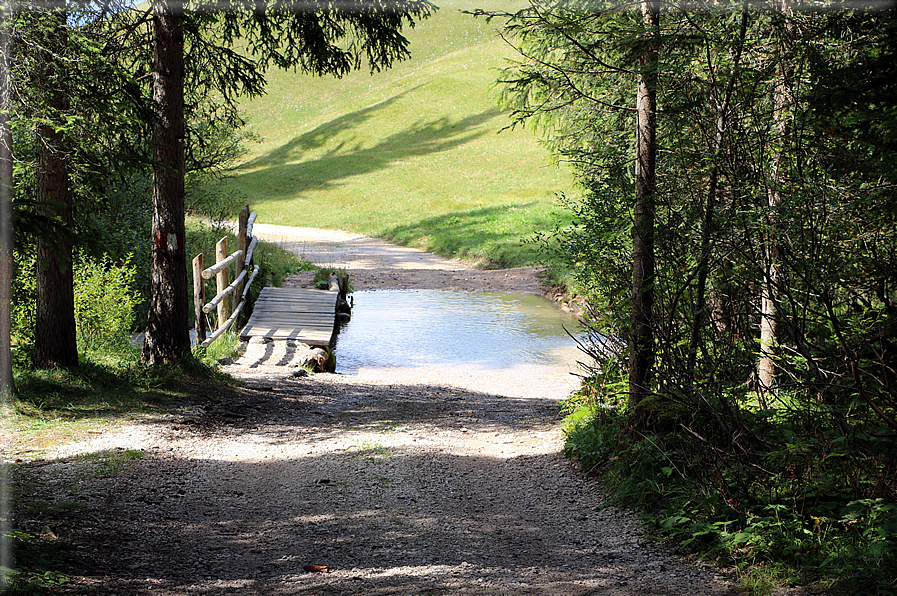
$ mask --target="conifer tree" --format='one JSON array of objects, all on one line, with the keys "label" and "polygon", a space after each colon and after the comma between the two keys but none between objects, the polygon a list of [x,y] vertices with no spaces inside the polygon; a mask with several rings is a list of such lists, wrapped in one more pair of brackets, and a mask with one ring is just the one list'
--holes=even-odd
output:
[{"label": "conifer tree", "polygon": [[37,32],[33,37],[37,39],[33,76],[31,82],[35,96],[43,101],[43,118],[36,126],[35,199],[42,214],[56,225],[37,239],[35,340],[33,362],[36,368],[68,367],[78,363],[78,354],[74,308],[72,227],[73,221],[73,203],[70,174],[71,153],[62,130],[64,116],[70,109],[70,87],[65,63],[69,58],[67,12],[47,2],[33,7]]},{"label": "conifer tree", "polygon": [[[185,79],[184,32],[190,30],[193,57],[218,63],[205,74],[206,85],[230,103],[241,93],[256,95],[263,92],[264,72],[270,66],[299,70],[313,74],[341,76],[361,66],[364,57],[372,70],[380,70],[409,55],[407,39],[400,34],[404,26],[413,26],[417,19],[424,19],[436,8],[425,0],[399,0],[331,2],[322,1],[280,2],[273,4],[237,1],[193,6],[189,12],[179,0],[161,0],[153,7],[154,83],[153,97],[156,115],[154,139],[152,295],[142,361],[146,363],[176,362],[188,356],[190,347],[187,322],[186,255],[184,249],[184,160],[183,103]],[[248,54],[242,55],[232,50],[235,40],[245,40]]]}]

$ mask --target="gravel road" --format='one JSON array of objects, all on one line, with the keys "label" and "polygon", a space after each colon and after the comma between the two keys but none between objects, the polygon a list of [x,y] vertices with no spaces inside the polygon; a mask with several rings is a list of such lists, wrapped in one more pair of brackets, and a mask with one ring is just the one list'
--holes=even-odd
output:
[{"label": "gravel road", "polygon": [[[647,539],[633,514],[607,504],[596,484],[561,455],[562,439],[557,402],[570,388],[535,395],[476,378],[447,378],[398,370],[352,376],[328,374],[300,376],[289,366],[260,365],[250,352],[226,369],[246,385],[227,394],[196,396],[196,403],[83,444],[67,446],[56,455],[63,457],[100,449],[143,453],[115,474],[87,474],[91,464],[49,460],[35,470],[58,481],[35,489],[57,499],[63,487],[78,483],[77,506],[48,529],[73,544],[72,582],[57,591],[66,594],[171,595],[194,594],[323,595],[664,595],[737,594],[729,580],[672,554],[671,547]],[[258,226],[256,231],[310,257],[348,268],[357,289],[398,288],[404,283],[448,289],[539,292],[539,280],[535,269],[487,272],[456,262],[346,234]],[[526,386],[527,371],[517,373]]]}]

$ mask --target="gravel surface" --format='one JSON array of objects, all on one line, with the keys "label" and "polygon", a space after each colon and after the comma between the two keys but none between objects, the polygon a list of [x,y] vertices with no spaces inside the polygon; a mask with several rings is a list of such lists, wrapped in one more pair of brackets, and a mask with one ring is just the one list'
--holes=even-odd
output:
[{"label": "gravel surface", "polygon": [[[354,376],[327,374],[300,376],[287,357],[262,362],[251,349],[226,370],[244,380],[245,386],[227,394],[198,396],[196,403],[87,443],[63,447],[57,457],[100,450],[140,450],[144,457],[127,460],[115,474],[96,473],[96,462],[48,460],[31,471],[54,481],[34,488],[48,499],[75,499],[80,504],[44,528],[73,544],[72,582],[57,591],[67,594],[455,595],[656,595],[737,594],[729,580],[675,556],[669,546],[648,540],[633,514],[608,505],[595,483],[563,457],[557,401],[570,389],[527,391],[538,371],[515,371],[516,384],[500,379],[449,376],[445,371],[374,370]],[[256,227],[308,256],[326,254],[334,265],[347,266],[358,289],[401,287],[395,280],[414,280],[421,287],[540,291],[536,270],[485,272],[460,263],[354,236]]]},{"label": "gravel surface", "polygon": [[[547,290],[542,283],[540,267],[525,267],[497,270],[482,270],[465,261],[447,259],[425,252],[346,232],[270,225],[255,224],[253,232],[262,239],[277,244],[319,265],[347,269],[351,274],[351,280],[355,290],[397,289],[437,289],[459,291],[483,291],[545,294]],[[287,285],[307,286],[313,274],[295,276]],[[573,310],[577,307],[558,298],[561,307]]]}]

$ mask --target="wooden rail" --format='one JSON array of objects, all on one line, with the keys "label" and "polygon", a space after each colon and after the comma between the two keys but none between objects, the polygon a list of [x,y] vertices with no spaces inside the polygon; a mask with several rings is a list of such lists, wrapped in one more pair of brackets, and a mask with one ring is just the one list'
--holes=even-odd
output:
[{"label": "wooden rail", "polygon": [[[195,325],[197,344],[207,347],[221,336],[233,325],[246,303],[250,287],[258,273],[260,267],[256,264],[246,280],[249,269],[252,265],[252,255],[259,239],[252,234],[252,227],[258,215],[254,212],[250,214],[248,206],[240,212],[237,238],[238,248],[232,254],[227,255],[227,238],[222,238],[216,245],[216,264],[204,269],[204,258],[202,253],[193,258]],[[210,279],[216,275],[216,296],[206,304],[204,280]],[[218,328],[207,338],[207,323],[206,314],[217,308]],[[228,267],[235,264],[234,282],[229,283]],[[239,296],[239,300],[234,310],[230,311],[231,295]]]}]

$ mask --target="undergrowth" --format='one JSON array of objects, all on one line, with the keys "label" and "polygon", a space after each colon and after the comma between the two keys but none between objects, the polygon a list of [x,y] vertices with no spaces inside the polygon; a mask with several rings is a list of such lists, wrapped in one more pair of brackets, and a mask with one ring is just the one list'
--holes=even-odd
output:
[{"label": "undergrowth", "polygon": [[678,544],[678,551],[709,559],[736,570],[741,588],[761,595],[782,584],[815,584],[835,594],[897,594],[897,506],[881,483],[893,481],[895,450],[891,435],[865,432],[845,438],[834,428],[816,426],[808,433],[807,420],[786,411],[746,409],[743,437],[712,436],[712,425],[697,413],[678,411],[675,401],[657,398],[649,406],[655,417],[650,430],[631,424],[640,417],[624,404],[622,379],[593,379],[563,405],[566,418],[566,456],[578,458],[584,470],[599,475],[617,504],[636,509],[657,534]]},{"label": "undergrowth", "polygon": [[60,550],[66,547],[64,543],[14,529],[5,538],[15,558],[13,567],[0,566],[0,593],[13,595],[22,594],[36,594],[45,593],[51,588],[68,583],[68,577],[62,573],[48,568],[58,566],[61,560]]}]

